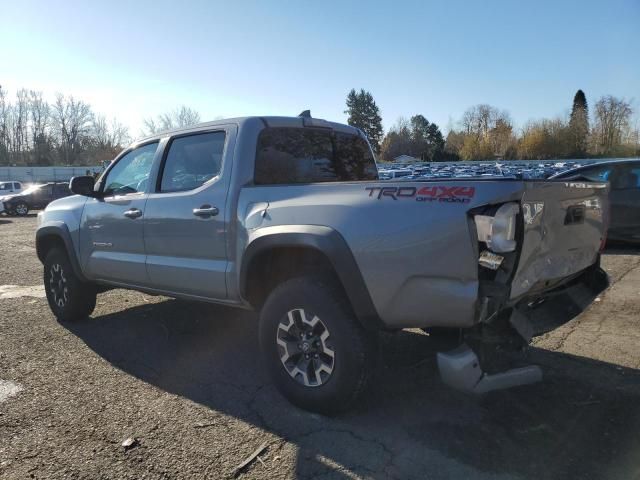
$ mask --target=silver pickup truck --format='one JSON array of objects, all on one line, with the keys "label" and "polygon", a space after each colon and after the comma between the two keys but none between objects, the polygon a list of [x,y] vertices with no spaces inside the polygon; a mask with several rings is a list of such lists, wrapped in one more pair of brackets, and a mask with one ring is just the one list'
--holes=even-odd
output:
[{"label": "silver pickup truck", "polygon": [[326,414],[348,408],[365,388],[376,359],[376,330],[454,328],[465,347],[438,358],[444,381],[464,389],[487,390],[490,375],[482,369],[486,354],[474,354],[497,338],[507,344],[517,337],[522,345],[540,331],[534,319],[548,319],[544,311],[546,300],[570,293],[582,309],[608,282],[598,263],[606,236],[607,183],[505,180],[379,181],[374,157],[364,135],[356,128],[308,117],[252,117],[217,121],[164,133],[136,142],[120,154],[94,185],[93,177],[75,177],[69,184],[74,196],[52,202],[38,217],[37,254],[44,265],[44,282],[49,305],[59,321],[79,321],[93,312],[97,294],[109,288],[124,288],[184,299],[218,303],[260,311],[259,336],[264,361],[278,388],[293,404]]}]

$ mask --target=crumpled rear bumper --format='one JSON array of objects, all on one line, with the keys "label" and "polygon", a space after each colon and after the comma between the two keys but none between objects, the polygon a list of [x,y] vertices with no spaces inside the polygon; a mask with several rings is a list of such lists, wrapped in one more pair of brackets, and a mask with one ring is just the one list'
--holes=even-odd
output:
[{"label": "crumpled rear bumper", "polygon": [[540,335],[555,329],[574,318],[588,307],[609,285],[609,276],[600,266],[598,262],[562,284],[543,292],[539,292],[534,296],[520,298],[512,307],[511,315],[509,320],[512,326],[528,343],[532,337]]}]

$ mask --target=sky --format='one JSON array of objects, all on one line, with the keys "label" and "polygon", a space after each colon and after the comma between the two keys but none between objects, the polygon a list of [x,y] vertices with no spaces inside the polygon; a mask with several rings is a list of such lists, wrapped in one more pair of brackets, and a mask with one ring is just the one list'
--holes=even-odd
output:
[{"label": "sky", "polygon": [[295,115],[310,108],[313,116],[346,123],[345,98],[351,88],[370,90],[380,109],[386,130],[400,118],[420,113],[447,131],[471,104],[487,103],[508,111],[518,127],[533,119],[567,115],[577,88],[584,90],[591,105],[602,95],[610,94],[632,100],[636,111],[640,110],[640,0],[576,1],[384,1],[184,1],[60,1],[0,0],[0,85],[12,95],[20,87],[39,90],[52,100],[57,92],[73,95],[91,104],[95,111],[128,125],[133,136],[139,135],[143,119],[186,105],[199,111],[203,120],[249,115]]}]

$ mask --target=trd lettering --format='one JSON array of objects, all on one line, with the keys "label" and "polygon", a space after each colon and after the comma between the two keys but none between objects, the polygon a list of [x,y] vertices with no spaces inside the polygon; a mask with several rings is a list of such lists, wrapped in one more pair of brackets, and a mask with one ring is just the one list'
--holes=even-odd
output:
[{"label": "trd lettering", "polygon": [[433,201],[451,203],[468,203],[475,194],[475,188],[466,186],[438,186],[424,186],[419,189],[411,186],[401,187],[365,187],[365,190],[369,191],[369,198],[374,196],[378,199],[385,197],[389,197],[396,201],[399,198],[416,198],[416,201],[429,202]]}]

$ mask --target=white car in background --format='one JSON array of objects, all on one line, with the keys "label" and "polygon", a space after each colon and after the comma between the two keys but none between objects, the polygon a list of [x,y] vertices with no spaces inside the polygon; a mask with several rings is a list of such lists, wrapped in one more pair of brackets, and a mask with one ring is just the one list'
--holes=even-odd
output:
[{"label": "white car in background", "polygon": [[2,203],[7,197],[21,193],[24,189],[22,183],[17,181],[0,181],[0,213],[2,213],[4,209]]}]

